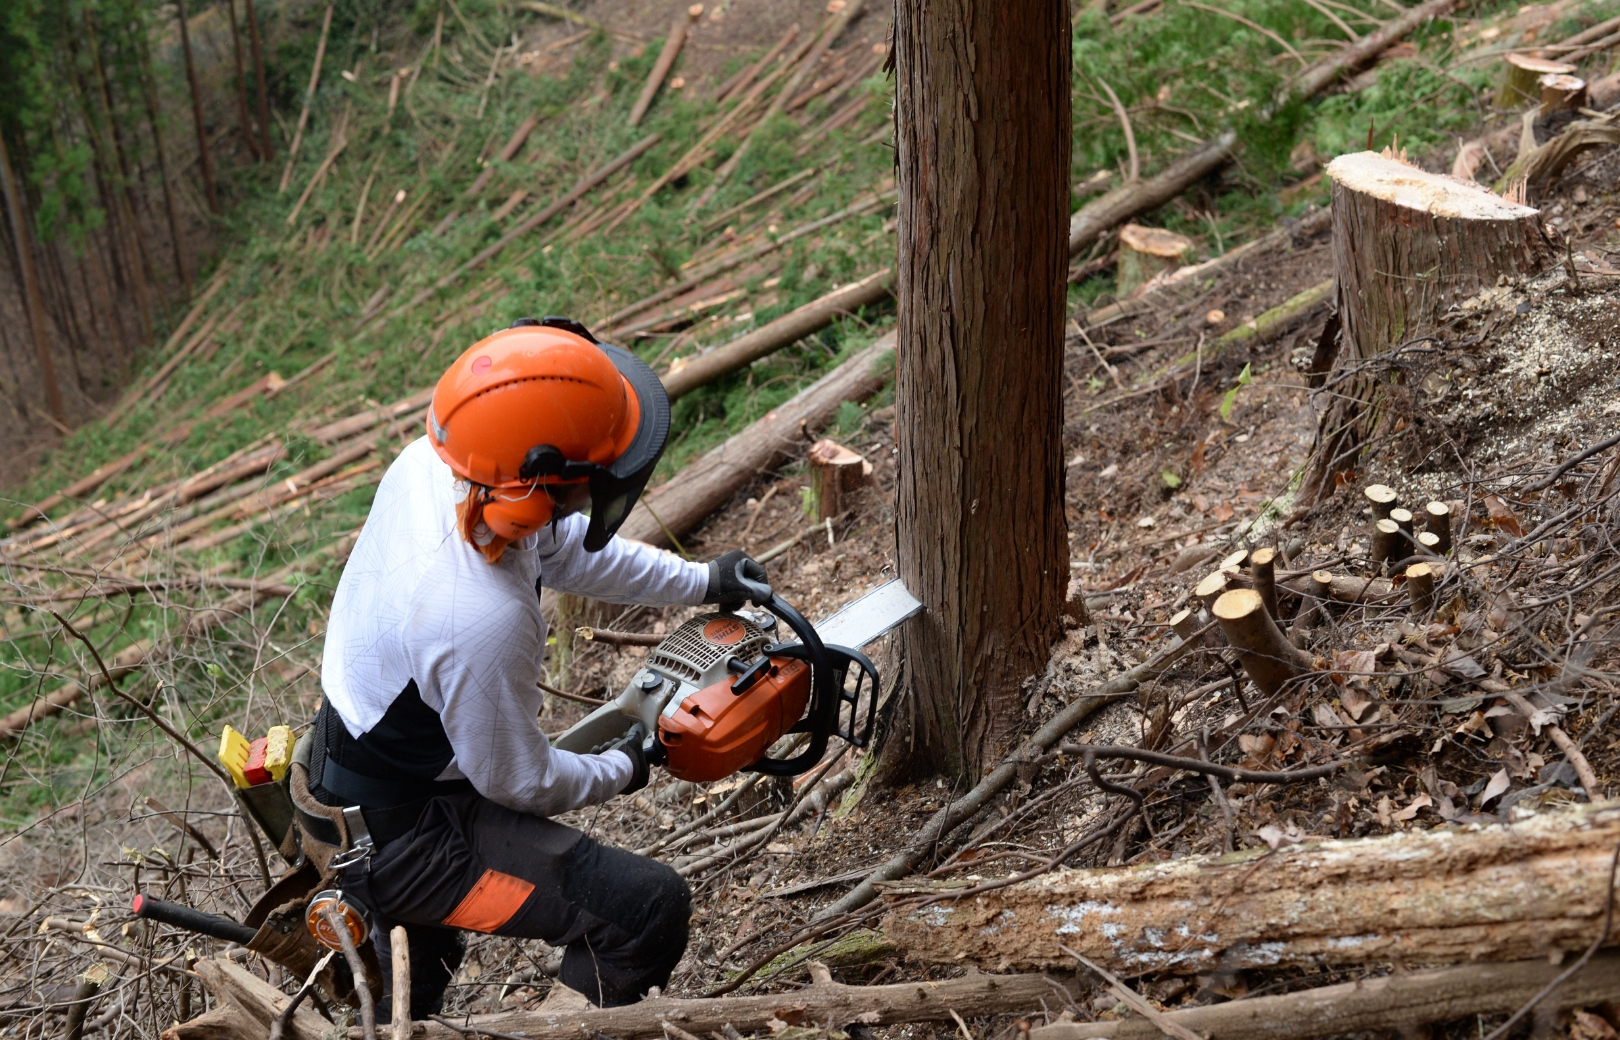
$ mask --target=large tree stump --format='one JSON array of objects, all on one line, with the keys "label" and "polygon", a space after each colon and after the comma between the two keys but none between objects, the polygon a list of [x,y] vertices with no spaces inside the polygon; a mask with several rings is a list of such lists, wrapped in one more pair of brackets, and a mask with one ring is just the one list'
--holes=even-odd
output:
[{"label": "large tree stump", "polygon": [[1389,375],[1380,371],[1379,355],[1428,332],[1451,306],[1497,283],[1501,277],[1521,278],[1539,273],[1553,257],[1553,246],[1543,230],[1537,210],[1508,201],[1477,184],[1427,172],[1378,153],[1364,152],[1337,157],[1325,170],[1333,182],[1331,253],[1335,272],[1340,335],[1334,377],[1327,381],[1332,403],[1323,415],[1303,498],[1310,502],[1333,492],[1335,475],[1354,468],[1359,449],[1381,430]]}]

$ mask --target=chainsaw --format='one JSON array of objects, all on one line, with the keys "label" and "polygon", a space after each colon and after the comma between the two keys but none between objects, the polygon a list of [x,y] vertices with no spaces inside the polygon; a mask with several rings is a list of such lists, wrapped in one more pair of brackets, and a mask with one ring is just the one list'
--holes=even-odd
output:
[{"label": "chainsaw", "polygon": [[[865,747],[872,733],[880,686],[877,670],[861,649],[923,609],[898,580],[885,583],[815,626],[768,586],[750,580],[738,572],[757,610],[734,607],[694,615],[650,650],[646,663],[616,697],[552,740],[552,746],[579,754],[622,736],[639,722],[648,734],[647,755],[680,781],[711,782],[745,770],[773,776],[796,776],[818,765],[834,735],[857,748]],[[808,741],[800,752],[785,758],[768,757],[767,751],[785,735],[807,733]]]}]

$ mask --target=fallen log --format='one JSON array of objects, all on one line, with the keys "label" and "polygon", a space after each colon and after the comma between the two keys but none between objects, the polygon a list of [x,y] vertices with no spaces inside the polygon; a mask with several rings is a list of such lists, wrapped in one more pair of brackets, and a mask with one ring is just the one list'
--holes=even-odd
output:
[{"label": "fallen log", "polygon": [[[578,1040],[582,1036],[603,1035],[623,1040],[665,1036],[666,1021],[691,1034],[706,1035],[727,1026],[742,1033],[765,1032],[770,1021],[830,1023],[836,1028],[858,1023],[868,1025],[953,1020],[953,1014],[966,1017],[1034,1010],[1063,990],[1059,983],[1042,975],[976,975],[959,979],[874,986],[852,986],[833,982],[824,965],[812,964],[813,985],[790,993],[707,999],[652,998],[629,1006],[568,1011],[521,1011],[475,1016],[459,1021],[460,1030],[437,1020],[422,1023],[426,1031],[412,1034],[432,1040],[460,1040],[475,1033],[521,1035],[532,1040]],[[363,1035],[357,1027],[347,1034],[357,1040]]]},{"label": "fallen log", "polygon": [[891,377],[895,336],[892,331],[857,353],[789,400],[689,465],[664,484],[645,493],[619,532],[621,536],[667,547],[719,509],[735,493],[780,460],[795,455],[807,432],[826,426],[844,401],[863,401],[878,391]]},{"label": "fallen log", "polygon": [[1327,279],[1226,332],[1212,343],[1187,352],[1166,365],[1140,387],[1116,395],[1088,406],[1079,412],[1081,416],[1108,409],[1123,401],[1163,390],[1169,379],[1176,378],[1189,366],[1196,367],[1235,345],[1247,344],[1252,346],[1271,341],[1302,323],[1331,298],[1334,286],[1333,279]]},{"label": "fallen log", "polygon": [[787,31],[763,56],[750,65],[746,65],[716,91],[715,100],[716,104],[723,104],[730,98],[753,83],[760,73],[790,45],[801,30],[796,22]]},{"label": "fallen log", "polygon": [[[1119,973],[1231,971],[1253,967],[1348,966],[1397,962],[1411,965],[1549,958],[1588,947],[1600,929],[1611,898],[1609,865],[1620,837],[1620,805],[1605,802],[1471,831],[1437,830],[1182,858],[1133,868],[1066,869],[958,902],[896,908],[883,922],[884,933],[925,962],[977,964],[996,971],[1044,970],[1074,963],[1063,944]],[[1619,918],[1611,922],[1607,942],[1620,938]]]},{"label": "fallen log", "polygon": [[526,142],[531,133],[539,124],[539,117],[530,115],[521,122],[498,154],[496,162],[492,162],[483,169],[464,193],[464,198],[473,199],[479,195],[496,173],[497,164],[511,161]]},{"label": "fallen log", "polygon": [[756,135],[799,94],[800,88],[810,76],[832,45],[862,12],[865,0],[847,0],[772,101],[764,114],[742,138],[733,152],[716,171],[711,181],[694,203],[693,210],[700,211],[704,208],[740,165]]},{"label": "fallen log", "polygon": [[[1473,964],[1419,972],[1402,972],[1282,995],[1243,999],[1160,1013],[1165,1020],[1213,1040],[1298,1040],[1369,1033],[1419,1034],[1414,1027],[1460,1019],[1513,1013],[1534,997],[1564,969],[1542,959],[1501,964]],[[1601,953],[1557,988],[1542,1005],[1563,1010],[1591,1006],[1620,999],[1620,953]],[[1029,1040],[1160,1040],[1160,1029],[1142,1017],[1122,1020],[1086,1023],[1060,1022],[1030,1030]]]},{"label": "fallen log", "polygon": [[797,227],[748,249],[732,251],[690,272],[684,279],[630,305],[594,324],[604,334],[624,325],[629,319],[649,309],[701,286],[710,279],[763,257],[786,246],[793,241],[815,233],[849,218],[862,215],[894,199],[897,191],[891,186],[872,195],[861,198],[845,208]]},{"label": "fallen log", "polygon": [[[1111,228],[1157,208],[1225,164],[1237,151],[1237,135],[1228,129],[1205,142],[1201,147],[1152,177],[1123,185],[1085,204],[1071,216],[1069,246],[1071,255],[1089,246]],[[1324,91],[1346,73],[1371,60],[1431,18],[1443,15],[1457,0],[1430,0],[1390,20],[1382,27],[1305,70],[1272,102],[1272,110],[1280,109],[1292,100],[1307,100]]]},{"label": "fallen log", "polygon": [[1331,575],[1331,583],[1325,586],[1313,580],[1312,573],[1328,573],[1323,571],[1295,575],[1279,583],[1289,591],[1302,596],[1318,596],[1326,590],[1334,601],[1343,603],[1364,604],[1392,602],[1400,597],[1395,584],[1388,579],[1337,574]]},{"label": "fallen log", "polygon": [[322,64],[327,44],[335,3],[330,3],[327,7],[308,86],[285,167],[279,183],[278,193],[285,192],[288,187],[319,82]]},{"label": "fallen log", "polygon": [[1234,155],[1238,140],[1235,131],[1227,130],[1206,142],[1196,150],[1149,178],[1124,184],[1085,204],[1070,218],[1069,249],[1072,255],[1090,246],[1107,231],[1137,216],[1157,208],[1225,164]]},{"label": "fallen log", "polygon": [[721,346],[676,365],[661,378],[668,396],[676,399],[731,372],[736,371],[821,329],[858,308],[876,303],[889,294],[893,280],[893,269],[885,269],[827,294]]},{"label": "fallen log", "polygon": [[658,91],[682,50],[691,27],[698,21],[704,11],[703,4],[692,4],[683,15],[675,19],[661,51],[639,97],[633,106],[628,119],[628,125],[633,128],[640,124]]},{"label": "fallen log", "polygon": [[382,406],[320,426],[310,432],[311,438],[324,445],[330,445],[336,442],[367,431],[382,422],[392,420],[424,407],[431,401],[435,387],[429,387],[390,404]]}]

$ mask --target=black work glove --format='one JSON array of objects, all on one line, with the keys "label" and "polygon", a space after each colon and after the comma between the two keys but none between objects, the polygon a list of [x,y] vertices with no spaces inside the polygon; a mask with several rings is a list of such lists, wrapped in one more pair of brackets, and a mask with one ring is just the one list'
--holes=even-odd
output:
[{"label": "black work glove", "polygon": [[741,549],[730,551],[709,563],[709,580],[703,603],[722,605],[722,609],[733,609],[750,600],[760,607],[765,605],[756,591],[743,584],[738,575],[739,566],[743,577],[762,586],[767,600],[772,592],[764,567]]},{"label": "black work glove", "polygon": [[647,785],[649,778],[649,762],[644,743],[647,737],[646,727],[638,721],[623,736],[596,746],[591,749],[591,754],[603,754],[615,750],[623,752],[631,760],[633,771],[631,781],[618,793],[629,794],[638,791]]}]

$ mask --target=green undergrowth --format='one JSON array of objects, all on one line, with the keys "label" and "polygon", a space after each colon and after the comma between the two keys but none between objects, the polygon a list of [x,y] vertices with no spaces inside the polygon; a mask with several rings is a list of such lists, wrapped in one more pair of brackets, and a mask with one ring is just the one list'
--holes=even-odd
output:
[{"label": "green undergrowth", "polygon": [[[1448,165],[1458,141],[1494,114],[1489,104],[1502,66],[1480,57],[1519,42],[1518,5],[1493,1],[1461,5],[1452,17],[1432,20],[1410,35],[1397,55],[1383,61],[1353,91],[1333,90],[1309,103],[1293,102],[1273,112],[1273,102],[1295,73],[1348,42],[1346,32],[1325,15],[1330,10],[1360,36],[1395,13],[1385,0],[1359,0],[1314,6],[1295,0],[1233,0],[1199,6],[1171,2],[1154,15],[1127,18],[1117,26],[1090,9],[1078,17],[1074,33],[1073,179],[1077,185],[1102,172],[1112,176],[1092,190],[1120,186],[1128,172],[1129,150],[1124,128],[1107,92],[1110,87],[1126,108],[1144,177],[1197,148],[1199,143],[1230,126],[1240,138],[1239,160],[1146,219],[1194,239],[1194,259],[1216,256],[1309,206],[1326,204],[1329,190],[1320,168],[1335,155],[1369,148],[1399,147],[1433,165]],[[1562,38],[1620,10],[1615,0],[1569,6],[1535,36],[1543,42]],[[1071,303],[1088,307],[1113,291],[1112,275],[1103,274],[1073,288]],[[1270,36],[1238,22],[1239,17],[1271,32]]]},{"label": "green undergrowth", "polygon": [[[379,3],[359,4],[335,20],[321,85],[287,192],[276,191],[289,140],[269,167],[224,174],[242,203],[224,217],[223,287],[207,312],[224,320],[220,331],[177,370],[153,400],[73,433],[31,482],[8,496],[17,508],[162,437],[272,371],[287,379],[332,355],[316,376],[197,427],[90,494],[105,504],[207,466],[275,433],[290,452],[266,477],[270,485],[329,455],[308,433],[317,424],[424,389],[471,343],[525,315],[565,314],[595,325],[717,253],[722,236],[781,235],[883,190],[894,173],[888,80],[879,74],[855,88],[872,96],[858,118],[807,147],[803,136],[848,99],[817,99],[795,117],[779,116],[755,135],[737,171],[700,210],[696,203],[738,141],[735,133],[613,229],[562,235],[577,214],[633,199],[690,149],[721,114],[712,80],[664,90],[639,128],[625,120],[662,41],[635,52],[599,34],[548,54],[545,44],[573,33],[496,3],[462,0],[460,18],[446,18],[441,48],[432,49],[435,3],[376,22]],[[1298,64],[1272,39],[1211,12],[1170,1],[1158,12],[1112,24],[1085,13],[1074,27],[1074,180],[1105,169],[1119,185],[1126,159],[1125,136],[1103,83],[1128,107],[1144,176],[1153,173],[1230,124],[1244,139],[1240,162],[1143,220],[1193,236],[1200,256],[1216,255],[1325,195],[1314,162],[1367,142],[1438,148],[1480,121],[1494,63],[1458,64],[1457,21],[1436,20],[1414,36],[1415,54],[1385,63],[1372,87],[1259,116]],[[156,554],[133,570],[149,579],[221,575],[239,579],[286,570],[299,591],[205,636],[176,639],[188,616],[226,592],[145,592],[102,600],[39,600],[67,578],[12,568],[0,649],[0,710],[10,710],[96,669],[80,643],[66,640],[46,605],[74,619],[108,659],[135,638],[163,642],[172,655],[121,683],[206,746],[226,720],[247,732],[306,717],[318,694],[314,664],[338,567],[319,551],[360,526],[370,505],[375,472],[337,496],[257,520],[228,543]],[[794,241],[752,274],[743,294],[689,326],[625,342],[656,367],[729,339],[894,260],[893,209],[876,208]],[[0,827],[17,826],[169,751],[130,707],[103,691],[9,744],[0,771]],[[893,324],[893,303],[868,309],[679,401],[660,480],[786,399]],[[491,262],[415,306],[407,301],[648,134],[659,141],[582,202],[519,239]],[[1342,42],[1344,34],[1305,0],[1236,0],[1216,5],[1273,30],[1310,61]],[[273,78],[290,128],[312,60],[317,23],[278,53]],[[493,49],[517,36],[540,61],[504,67],[483,100]],[[717,215],[814,164],[816,176],[715,226]],[[1384,0],[1326,4],[1360,29],[1392,13]],[[288,218],[343,125],[348,143],[290,224]],[[530,115],[540,120],[526,147],[507,163],[493,158],[517,125]],[[841,410],[834,432],[855,430],[891,397]],[[1071,288],[1076,307],[1113,290],[1106,274]],[[394,112],[388,116],[389,79],[397,68],[417,69]],[[469,202],[465,191],[491,160],[496,168],[482,196]],[[1467,9],[1470,31],[1499,16],[1494,4]],[[142,383],[171,356],[155,350],[135,377]],[[500,221],[494,215],[519,188],[530,196]],[[66,563],[88,569],[106,566],[105,555]],[[734,55],[722,76],[758,55]],[[92,704],[104,725],[84,725]],[[381,452],[385,463],[411,434]],[[355,211],[370,180],[357,233]],[[361,322],[380,299],[380,318]]]}]

